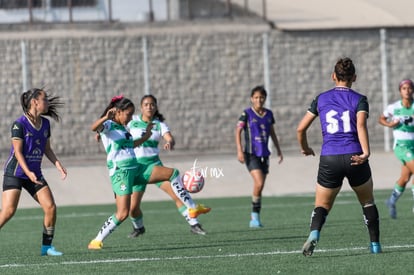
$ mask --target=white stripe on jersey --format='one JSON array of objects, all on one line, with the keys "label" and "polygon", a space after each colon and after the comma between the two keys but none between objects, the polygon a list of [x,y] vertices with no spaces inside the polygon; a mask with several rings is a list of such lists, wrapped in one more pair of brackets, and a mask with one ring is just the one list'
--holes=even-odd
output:
[{"label": "white stripe on jersey", "polygon": [[[395,102],[387,106],[387,107],[383,114],[387,119],[395,120],[404,121],[404,117],[409,116],[414,116],[414,104],[409,108],[403,107],[401,100]],[[414,124],[412,122],[406,125],[402,124],[397,128],[393,130],[394,143],[400,140],[414,140]]]},{"label": "white stripe on jersey", "polygon": [[[165,123],[158,120],[153,120],[154,126],[152,130],[152,134],[150,138],[142,145],[138,147],[134,148],[135,154],[138,158],[145,157],[150,157],[157,156],[160,151],[158,147],[159,143],[162,138],[166,133],[170,132],[169,127]],[[143,121],[140,115],[134,115],[131,121],[128,125],[129,128],[134,140],[141,138],[145,131],[147,123]]]},{"label": "white stripe on jersey", "polygon": [[101,133],[101,139],[107,154],[107,163],[108,167],[111,167],[110,172],[111,176],[117,167],[122,167],[128,169],[137,167],[136,162],[136,157],[133,148],[133,140],[131,135],[125,128],[125,127],[112,121],[113,120],[106,120],[103,125],[103,129]]}]

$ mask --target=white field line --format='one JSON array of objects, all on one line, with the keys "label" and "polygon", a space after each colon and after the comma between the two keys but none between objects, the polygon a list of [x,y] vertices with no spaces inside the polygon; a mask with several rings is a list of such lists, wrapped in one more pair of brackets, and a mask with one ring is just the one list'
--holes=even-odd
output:
[{"label": "white field line", "polygon": [[[103,216],[107,216],[113,214],[113,212],[103,212],[89,213],[85,212],[87,213],[58,214],[57,219],[68,218],[79,218],[88,217]],[[28,216],[24,215],[19,215],[12,218],[12,219],[17,220],[32,220],[43,219],[43,215],[32,215]],[[157,210],[146,209],[145,212],[149,214],[152,213],[163,212],[163,213],[167,212],[176,213],[177,211],[176,207],[171,206],[171,207],[167,209]],[[290,205],[279,203],[281,204],[275,203],[266,203],[265,208],[284,208]],[[336,204],[344,205],[353,204],[358,204],[358,202],[355,198],[351,200],[339,200],[334,203]],[[310,207],[313,205],[313,201],[308,203],[299,203],[294,205],[294,207],[299,207],[301,206]],[[231,209],[245,209],[250,207],[249,204],[246,204],[246,207],[231,207]],[[229,209],[229,207],[224,208],[213,208],[216,210],[220,210]],[[115,211],[115,205],[113,210]]]},{"label": "white field line", "polygon": [[[240,257],[247,257],[268,256],[277,255],[298,254],[302,254],[301,250],[293,250],[291,251],[275,251],[265,252],[245,253],[241,253],[218,255],[210,255],[188,256],[163,257],[140,258],[128,258],[108,259],[102,260],[80,261],[66,261],[53,263],[31,264],[21,264],[17,263],[13,264],[6,264],[0,265],[0,269],[15,268],[42,267],[50,266],[63,265],[90,265],[100,263],[106,263],[111,264],[111,263],[134,262],[174,261],[197,259],[231,258]],[[317,249],[313,252],[318,253],[328,253],[346,251],[352,251],[367,250],[368,253],[368,247],[349,247],[351,248],[329,249]],[[404,249],[409,248],[414,248],[414,244],[408,244],[404,245],[384,246],[383,245],[383,249],[388,250]]]}]

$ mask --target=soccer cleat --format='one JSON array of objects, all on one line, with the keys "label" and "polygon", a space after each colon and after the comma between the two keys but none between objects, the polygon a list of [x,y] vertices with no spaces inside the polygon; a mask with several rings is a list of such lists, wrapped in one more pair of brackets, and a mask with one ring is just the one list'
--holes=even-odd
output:
[{"label": "soccer cleat", "polygon": [[250,228],[259,228],[263,227],[262,223],[261,225],[259,213],[253,212],[251,214],[251,219],[249,225]]},{"label": "soccer cleat", "polygon": [[88,246],[88,249],[93,250],[98,250],[102,249],[103,245],[103,242],[98,240],[95,240],[95,239],[91,241]]},{"label": "soccer cleat", "polygon": [[140,227],[142,228],[134,228],[132,232],[127,236],[130,238],[135,238],[145,233],[145,227]]},{"label": "soccer cleat", "polygon": [[56,250],[55,247],[54,247],[50,245],[42,245],[41,250],[41,256],[62,256],[63,254],[63,253]]},{"label": "soccer cleat", "polygon": [[191,227],[190,231],[194,234],[202,235],[206,235],[207,234],[201,226],[202,225],[198,223],[196,224],[191,226]]},{"label": "soccer cleat", "polygon": [[397,217],[396,206],[394,202],[393,204],[389,198],[386,202],[386,206],[388,207],[390,217],[393,219],[396,219]]},{"label": "soccer cleat", "polygon": [[311,256],[313,253],[315,246],[316,248],[317,241],[315,240],[307,240],[303,246],[302,251],[303,255],[306,256]]},{"label": "soccer cleat", "polygon": [[371,242],[370,245],[370,250],[372,254],[377,254],[382,252],[381,246],[379,242]]},{"label": "soccer cleat", "polygon": [[260,228],[264,226],[260,223],[260,221],[258,220],[250,220],[249,227],[252,228]]},{"label": "soccer cleat", "polygon": [[210,212],[211,208],[205,206],[201,204],[197,204],[195,208],[189,208],[188,210],[188,214],[190,218],[196,218],[201,214],[205,214],[209,212]]},{"label": "soccer cleat", "polygon": [[311,256],[319,240],[319,231],[315,230],[312,230],[307,240],[304,244],[302,250],[303,255],[306,256]]}]

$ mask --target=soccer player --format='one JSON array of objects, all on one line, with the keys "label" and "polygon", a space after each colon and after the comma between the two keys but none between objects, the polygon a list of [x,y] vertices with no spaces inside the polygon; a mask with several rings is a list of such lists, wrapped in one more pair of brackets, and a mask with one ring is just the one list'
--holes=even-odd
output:
[{"label": "soccer player", "polygon": [[[403,193],[405,189],[406,185],[414,171],[414,124],[413,120],[414,112],[413,98],[414,84],[410,79],[404,79],[399,84],[399,91],[401,99],[387,106],[386,110],[379,116],[379,123],[384,126],[389,127],[393,129],[394,144],[393,146],[394,152],[397,158],[402,163],[400,177],[396,182],[391,195],[386,202],[391,218],[395,219],[397,217],[396,206],[396,202]],[[412,192],[414,198],[414,186],[413,184]]]},{"label": "soccer player", "polygon": [[[134,139],[137,139],[144,134],[148,123],[154,124],[150,138],[143,143],[143,145],[134,149],[138,162],[148,167],[149,171],[159,166],[163,166],[159,156],[159,142],[162,140],[166,141],[163,147],[166,150],[173,150],[175,142],[173,137],[168,127],[164,122],[164,116],[159,112],[156,97],[152,95],[144,95],[140,101],[141,109],[141,115],[134,115],[128,126]],[[137,237],[145,232],[145,228],[143,222],[143,214],[140,207],[141,201],[145,191],[147,180],[144,180],[145,186],[138,183],[134,185],[132,194],[130,215],[133,226],[133,230],[129,237]],[[190,226],[190,231],[195,234],[205,235],[206,233],[196,218],[191,218],[189,214],[189,210],[175,194],[171,187],[171,184],[167,181],[162,182],[157,182],[156,185],[166,193],[174,200],[179,212],[186,220]],[[201,205],[207,213],[211,209]]]},{"label": "soccer player", "polygon": [[366,97],[351,89],[352,84],[356,79],[355,68],[351,58],[341,58],[336,63],[332,75],[332,79],[335,83],[335,87],[318,95],[312,102],[308,110],[297,127],[297,138],[300,145],[302,154],[306,156],[315,155],[313,149],[309,147],[306,132],[317,116],[319,116],[323,140],[316,186],[315,205],[311,215],[310,234],[303,246],[302,251],[304,256],[311,256],[320,237],[320,232],[339,192],[343,183],[343,178],[347,178],[361,205],[365,223],[369,232],[371,253],[381,253],[379,222],[379,215],[374,200],[371,171],[368,161],[370,154],[369,138],[366,121],[368,117],[369,107]]},{"label": "soccer player", "polygon": [[12,147],[4,168],[2,203],[2,209],[0,213],[0,229],[12,218],[16,211],[22,188],[23,188],[39,203],[44,213],[41,252],[41,256],[60,256],[64,253],[56,250],[52,243],[54,236],[56,217],[56,205],[51,191],[41,171],[41,167],[42,159],[44,155],[53,163],[61,174],[63,180],[66,178],[67,172],[55,155],[50,142],[51,131],[49,120],[44,116],[48,116],[57,121],[61,120],[56,108],[62,105],[60,101],[59,97],[51,97],[42,89],[34,88],[23,93],[20,98],[21,105],[23,109],[24,114],[13,123],[11,129],[11,137]]},{"label": "soccer player", "polygon": [[[269,161],[270,151],[268,147],[269,137],[270,136],[276,149],[279,160],[279,164],[283,161],[283,157],[274,127],[275,120],[272,111],[264,107],[267,93],[263,86],[257,86],[252,89],[250,98],[252,106],[244,110],[237,123],[235,134],[235,139],[237,147],[237,156],[240,163],[245,163],[248,170],[253,180],[252,209],[249,226],[252,228],[259,228],[263,226],[260,219],[262,193],[267,175],[269,170]],[[241,134],[244,130],[245,143],[244,150],[242,147]]]},{"label": "soccer player", "polygon": [[134,139],[125,126],[130,122],[135,111],[135,106],[130,100],[121,96],[116,96],[111,99],[111,101],[99,119],[94,122],[91,127],[92,131],[100,133],[102,142],[107,153],[107,164],[116,202],[116,212],[105,221],[95,238],[89,243],[88,248],[94,250],[102,249],[103,245],[103,240],[107,237],[128,217],[131,204],[131,195],[133,190],[133,186],[138,182],[142,185],[138,187],[142,189],[146,186],[140,178],[145,180],[149,183],[154,183],[162,181],[169,181],[174,192],[177,196],[189,210],[189,216],[195,218],[206,210],[199,205],[196,205],[184,188],[178,170],[160,166],[150,168],[137,162],[134,148],[142,145],[152,134],[151,129],[155,125],[149,122],[142,137],[138,139]]}]

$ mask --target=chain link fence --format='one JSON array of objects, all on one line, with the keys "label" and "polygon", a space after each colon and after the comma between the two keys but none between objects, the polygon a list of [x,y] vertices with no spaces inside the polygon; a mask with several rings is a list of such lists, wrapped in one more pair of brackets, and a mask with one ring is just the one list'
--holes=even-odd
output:
[{"label": "chain link fence", "polygon": [[[266,18],[266,0],[172,0],[123,0],[119,1],[109,0],[0,0],[0,24],[31,23],[68,23],[91,22],[143,22],[174,21],[200,19],[215,19],[220,18],[233,19],[239,17],[259,17]],[[259,13],[253,11],[252,7],[260,9]]]}]

